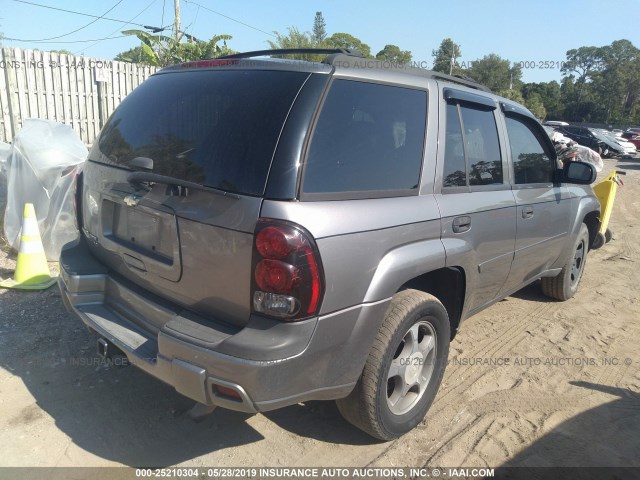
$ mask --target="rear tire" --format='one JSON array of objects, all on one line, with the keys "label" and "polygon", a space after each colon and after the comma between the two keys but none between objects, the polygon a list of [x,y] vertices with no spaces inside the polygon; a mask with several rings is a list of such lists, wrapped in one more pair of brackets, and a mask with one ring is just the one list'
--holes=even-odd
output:
[{"label": "rear tire", "polygon": [[348,397],[336,401],[339,411],[346,420],[375,438],[383,440],[391,440],[399,437],[412,429],[421,422],[434,399],[442,379],[448,356],[450,336],[450,325],[447,311],[438,299],[424,292],[410,289],[397,293],[392,299],[384,321],[374,341],[362,374],[355,388]]},{"label": "rear tire", "polygon": [[571,251],[571,256],[568,262],[564,266],[558,276],[554,277],[542,277],[541,282],[542,290],[545,295],[552,298],[563,301],[567,300],[573,297],[576,292],[585,267],[589,245],[589,233],[585,224],[582,224],[575,242]]}]

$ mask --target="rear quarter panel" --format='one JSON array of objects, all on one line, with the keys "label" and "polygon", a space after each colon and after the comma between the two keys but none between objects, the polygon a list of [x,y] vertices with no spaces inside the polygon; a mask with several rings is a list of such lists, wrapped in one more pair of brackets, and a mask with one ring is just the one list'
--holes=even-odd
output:
[{"label": "rear quarter panel", "polygon": [[366,302],[372,302],[391,297],[406,281],[418,275],[444,266],[444,250],[440,237],[440,223],[438,206],[433,196],[413,196],[381,199],[315,202],[264,202],[261,216],[292,221],[304,226],[315,238],[319,249],[326,280],[325,293],[320,314],[326,314]]}]

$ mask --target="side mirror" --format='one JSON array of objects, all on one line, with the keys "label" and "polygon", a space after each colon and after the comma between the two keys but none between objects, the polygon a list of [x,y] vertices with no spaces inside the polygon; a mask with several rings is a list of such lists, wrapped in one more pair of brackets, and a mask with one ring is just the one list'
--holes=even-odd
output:
[{"label": "side mirror", "polygon": [[568,183],[586,185],[592,184],[596,180],[597,174],[594,166],[588,163],[582,162],[572,161],[566,163],[563,172],[563,182]]}]

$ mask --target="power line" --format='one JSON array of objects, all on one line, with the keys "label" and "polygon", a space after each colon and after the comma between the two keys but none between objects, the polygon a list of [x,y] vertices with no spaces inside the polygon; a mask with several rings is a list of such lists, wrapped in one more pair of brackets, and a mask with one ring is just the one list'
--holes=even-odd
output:
[{"label": "power line", "polygon": [[231,17],[221,13],[213,10],[198,3],[188,0],[183,0],[187,3],[193,4],[210,12],[228,19],[232,21],[247,27],[266,34],[276,38],[278,37],[272,33],[263,30]]},{"label": "power line", "polygon": [[7,38],[7,40],[27,42],[43,42],[57,39],[65,37],[77,32],[91,25],[99,20],[104,18],[104,16],[118,6],[124,0],[120,0],[103,14],[93,20],[87,24],[77,29],[62,35],[57,36],[53,37],[38,39],[25,39]]},{"label": "power line", "polygon": [[132,18],[126,23],[102,39],[99,39],[92,44],[75,53],[82,53],[90,48],[91,48],[102,41],[107,40],[113,38],[120,38],[123,36],[115,37],[111,37],[116,33],[124,26],[131,24],[132,25],[139,25],[132,22],[154,4],[158,0],[152,0],[147,6]]},{"label": "power line", "polygon": [[[128,24],[129,22],[121,20],[108,17],[103,17],[95,15],[64,9],[56,7],[49,6],[23,0],[11,0],[16,2],[49,9],[84,16],[94,18],[101,18],[101,19],[120,23],[124,24]],[[134,23],[133,24],[141,27],[145,27],[142,24]]]},{"label": "power line", "polygon": [[[98,41],[114,39],[128,37],[127,35],[121,35],[99,39],[93,39],[79,40],[67,41],[61,40],[47,41],[37,42],[37,43],[62,44],[88,43],[89,42],[98,42]],[[3,37],[2,40],[14,40],[14,39]]]}]

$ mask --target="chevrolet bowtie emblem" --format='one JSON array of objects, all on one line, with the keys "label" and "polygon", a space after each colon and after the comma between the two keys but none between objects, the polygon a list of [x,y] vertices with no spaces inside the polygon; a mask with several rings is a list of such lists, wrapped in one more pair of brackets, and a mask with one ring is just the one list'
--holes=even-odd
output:
[{"label": "chevrolet bowtie emblem", "polygon": [[129,194],[131,195],[127,195],[124,199],[124,203],[128,206],[132,207],[137,205],[139,202],[141,197],[137,196],[133,194]]}]

